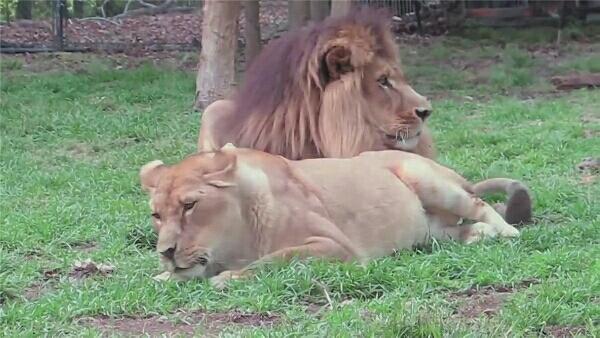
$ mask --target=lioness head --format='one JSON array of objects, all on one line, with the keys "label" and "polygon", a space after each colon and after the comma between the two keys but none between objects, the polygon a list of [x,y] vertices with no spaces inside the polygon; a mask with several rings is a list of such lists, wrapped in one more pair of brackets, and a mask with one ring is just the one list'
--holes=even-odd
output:
[{"label": "lioness head", "polygon": [[[428,100],[416,92],[408,83],[402,71],[398,52],[388,27],[380,21],[375,22],[376,14],[367,12],[346,23],[331,22],[335,30],[333,36],[327,37],[322,44],[320,70],[322,74],[323,91],[320,115],[321,119],[322,136],[325,144],[335,144],[334,138],[342,140],[341,151],[348,144],[356,143],[356,148],[360,148],[359,134],[367,134],[375,145],[382,142],[387,148],[406,150],[413,150],[416,146],[426,120],[430,116],[432,108]],[[364,130],[352,132],[358,126]],[[354,140],[347,138],[355,136]]]},{"label": "lioness head", "polygon": [[[233,262],[242,249],[239,243],[247,242],[249,234],[238,227],[242,222],[240,204],[234,179],[236,168],[236,155],[220,151],[193,155],[172,166],[168,166],[159,161],[153,161],[143,166],[140,171],[141,187],[149,193],[154,228],[158,235],[157,249],[162,265],[178,279],[187,279],[197,277],[206,278],[217,274],[224,269],[223,262]],[[242,265],[248,262],[238,262]]]}]

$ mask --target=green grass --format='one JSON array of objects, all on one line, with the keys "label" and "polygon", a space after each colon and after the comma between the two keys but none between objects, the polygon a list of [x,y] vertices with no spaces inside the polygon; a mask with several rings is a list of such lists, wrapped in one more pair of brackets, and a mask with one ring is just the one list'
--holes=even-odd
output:
[{"label": "green grass", "polygon": [[[317,260],[264,267],[254,279],[233,282],[228,290],[219,293],[204,282],[158,283],[150,278],[159,272],[146,195],[139,188],[138,169],[153,158],[172,163],[195,150],[199,115],[191,110],[194,87],[194,74],[149,66],[117,70],[98,61],[75,72],[30,73],[18,62],[2,62],[0,175],[2,182],[0,205],[0,336],[97,335],[98,329],[80,322],[81,318],[105,315],[116,317],[165,315],[172,321],[180,320],[181,310],[271,312],[282,318],[273,328],[230,326],[224,332],[253,335],[300,336],[509,336],[538,335],[552,327],[579,327],[589,336],[599,335],[600,289],[600,183],[580,184],[581,175],[573,168],[586,156],[599,156],[600,138],[584,138],[584,130],[599,127],[581,124],[581,116],[599,115],[598,92],[585,90],[524,100],[518,95],[501,95],[498,88],[517,92],[528,89],[544,79],[502,78],[502,69],[525,69],[532,78],[544,64],[531,59],[519,46],[487,47],[471,52],[442,43],[429,55],[425,47],[416,47],[419,58],[404,61],[416,87],[424,94],[443,90],[449,94],[434,101],[435,112],[431,121],[440,153],[440,161],[473,180],[499,175],[525,180],[534,192],[536,223],[524,229],[521,238],[514,240],[493,240],[469,246],[448,242],[436,243],[419,251],[404,251],[361,268],[353,264],[335,264]],[[515,286],[492,315],[460,316],[462,306],[474,300],[455,294],[463,289],[488,286]],[[448,71],[442,60],[469,55],[471,62],[500,56],[480,85],[468,71]],[[97,276],[73,283],[67,276],[74,262],[87,258],[117,267],[109,277]],[[44,281],[44,273],[55,269],[59,277]],[[92,243],[93,250],[81,250],[80,245]],[[486,99],[465,100],[462,94]],[[531,286],[522,286],[524,280],[535,280]],[[468,39],[454,46],[475,44]],[[333,300],[330,309],[324,292]]]}]

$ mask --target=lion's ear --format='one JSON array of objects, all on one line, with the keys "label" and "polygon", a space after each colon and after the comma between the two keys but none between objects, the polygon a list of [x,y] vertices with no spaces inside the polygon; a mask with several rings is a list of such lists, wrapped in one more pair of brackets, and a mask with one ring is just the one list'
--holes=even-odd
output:
[{"label": "lion's ear", "polygon": [[162,175],[167,168],[162,161],[158,160],[154,160],[141,167],[139,175],[140,175],[140,178],[142,189],[152,194],[156,188],[159,180]]},{"label": "lion's ear", "polygon": [[350,49],[343,46],[335,46],[326,51],[324,59],[326,68],[326,72],[327,76],[330,81],[339,79],[344,73],[352,72],[354,68],[353,68],[351,60],[351,53]]}]

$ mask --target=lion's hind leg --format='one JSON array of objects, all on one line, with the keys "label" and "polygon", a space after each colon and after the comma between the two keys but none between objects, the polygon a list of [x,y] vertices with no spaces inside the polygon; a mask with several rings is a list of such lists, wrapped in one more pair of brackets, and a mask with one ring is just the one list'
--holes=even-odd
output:
[{"label": "lion's hind leg", "polygon": [[[478,197],[471,194],[466,191],[461,187],[449,182],[446,184],[439,182],[435,188],[436,193],[434,194],[430,191],[424,191],[418,195],[424,205],[443,210],[460,217],[477,222],[482,222],[487,224],[493,226],[497,234],[504,237],[513,237],[519,235],[519,231],[505,221],[499,213],[487,203],[482,200]],[[435,182],[440,180],[432,180]]]},{"label": "lion's hind leg", "polygon": [[[415,192],[427,211],[440,211],[444,215],[443,219],[452,219],[452,215],[478,222],[482,222],[492,225],[500,236],[510,237],[519,235],[519,231],[505,221],[501,215],[488,204],[467,190],[464,179],[449,169],[436,164],[432,161],[416,160],[407,160],[393,170],[396,175]],[[453,222],[446,221],[447,225],[451,226]]]}]

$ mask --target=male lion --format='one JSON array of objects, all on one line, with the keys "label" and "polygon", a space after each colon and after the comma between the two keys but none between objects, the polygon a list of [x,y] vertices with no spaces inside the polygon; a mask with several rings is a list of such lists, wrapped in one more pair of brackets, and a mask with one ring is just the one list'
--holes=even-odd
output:
[{"label": "male lion", "polygon": [[[166,166],[160,161],[152,161],[141,168],[140,176],[143,189],[149,192],[155,229],[158,233],[157,251],[163,264],[177,279],[208,278],[217,286],[223,286],[226,280],[240,277],[257,263],[277,258],[288,258],[294,255],[365,261],[426,242],[429,238],[452,239],[470,243],[486,237],[519,235],[519,231],[507,223],[493,208],[471,193],[472,186],[455,172],[423,157],[411,153],[391,150],[364,153],[356,157],[344,159],[312,159],[296,161],[254,150],[227,145],[220,150],[192,155],[172,166]],[[473,224],[457,225],[458,218],[472,219]]]},{"label": "male lion", "polygon": [[427,99],[413,90],[403,75],[396,44],[381,12],[372,10],[362,10],[341,18],[331,18],[288,33],[268,44],[248,69],[241,87],[231,100],[217,101],[207,107],[203,113],[198,145],[198,151],[215,150],[229,142],[241,147],[253,148],[292,159],[323,157],[345,158],[355,156],[364,151],[391,149],[411,151],[430,158],[434,156],[433,144],[424,123],[431,112],[431,106]]},{"label": "male lion", "polygon": [[[397,47],[387,24],[387,17],[375,10],[362,10],[340,18],[332,18],[286,34],[268,44],[249,68],[239,91],[229,100],[216,101],[207,107],[202,116],[198,145],[198,151],[213,151],[230,142],[237,146],[251,148],[293,159],[301,159],[325,157],[344,158],[355,156],[365,151],[395,149],[412,152],[435,160],[434,144],[425,122],[431,113],[431,106],[427,99],[416,92],[406,81],[401,68]],[[513,189],[507,204],[506,217],[511,223],[528,222],[531,216],[531,202],[527,188],[518,182],[497,180],[493,185],[480,185],[478,194],[496,190]]]}]

